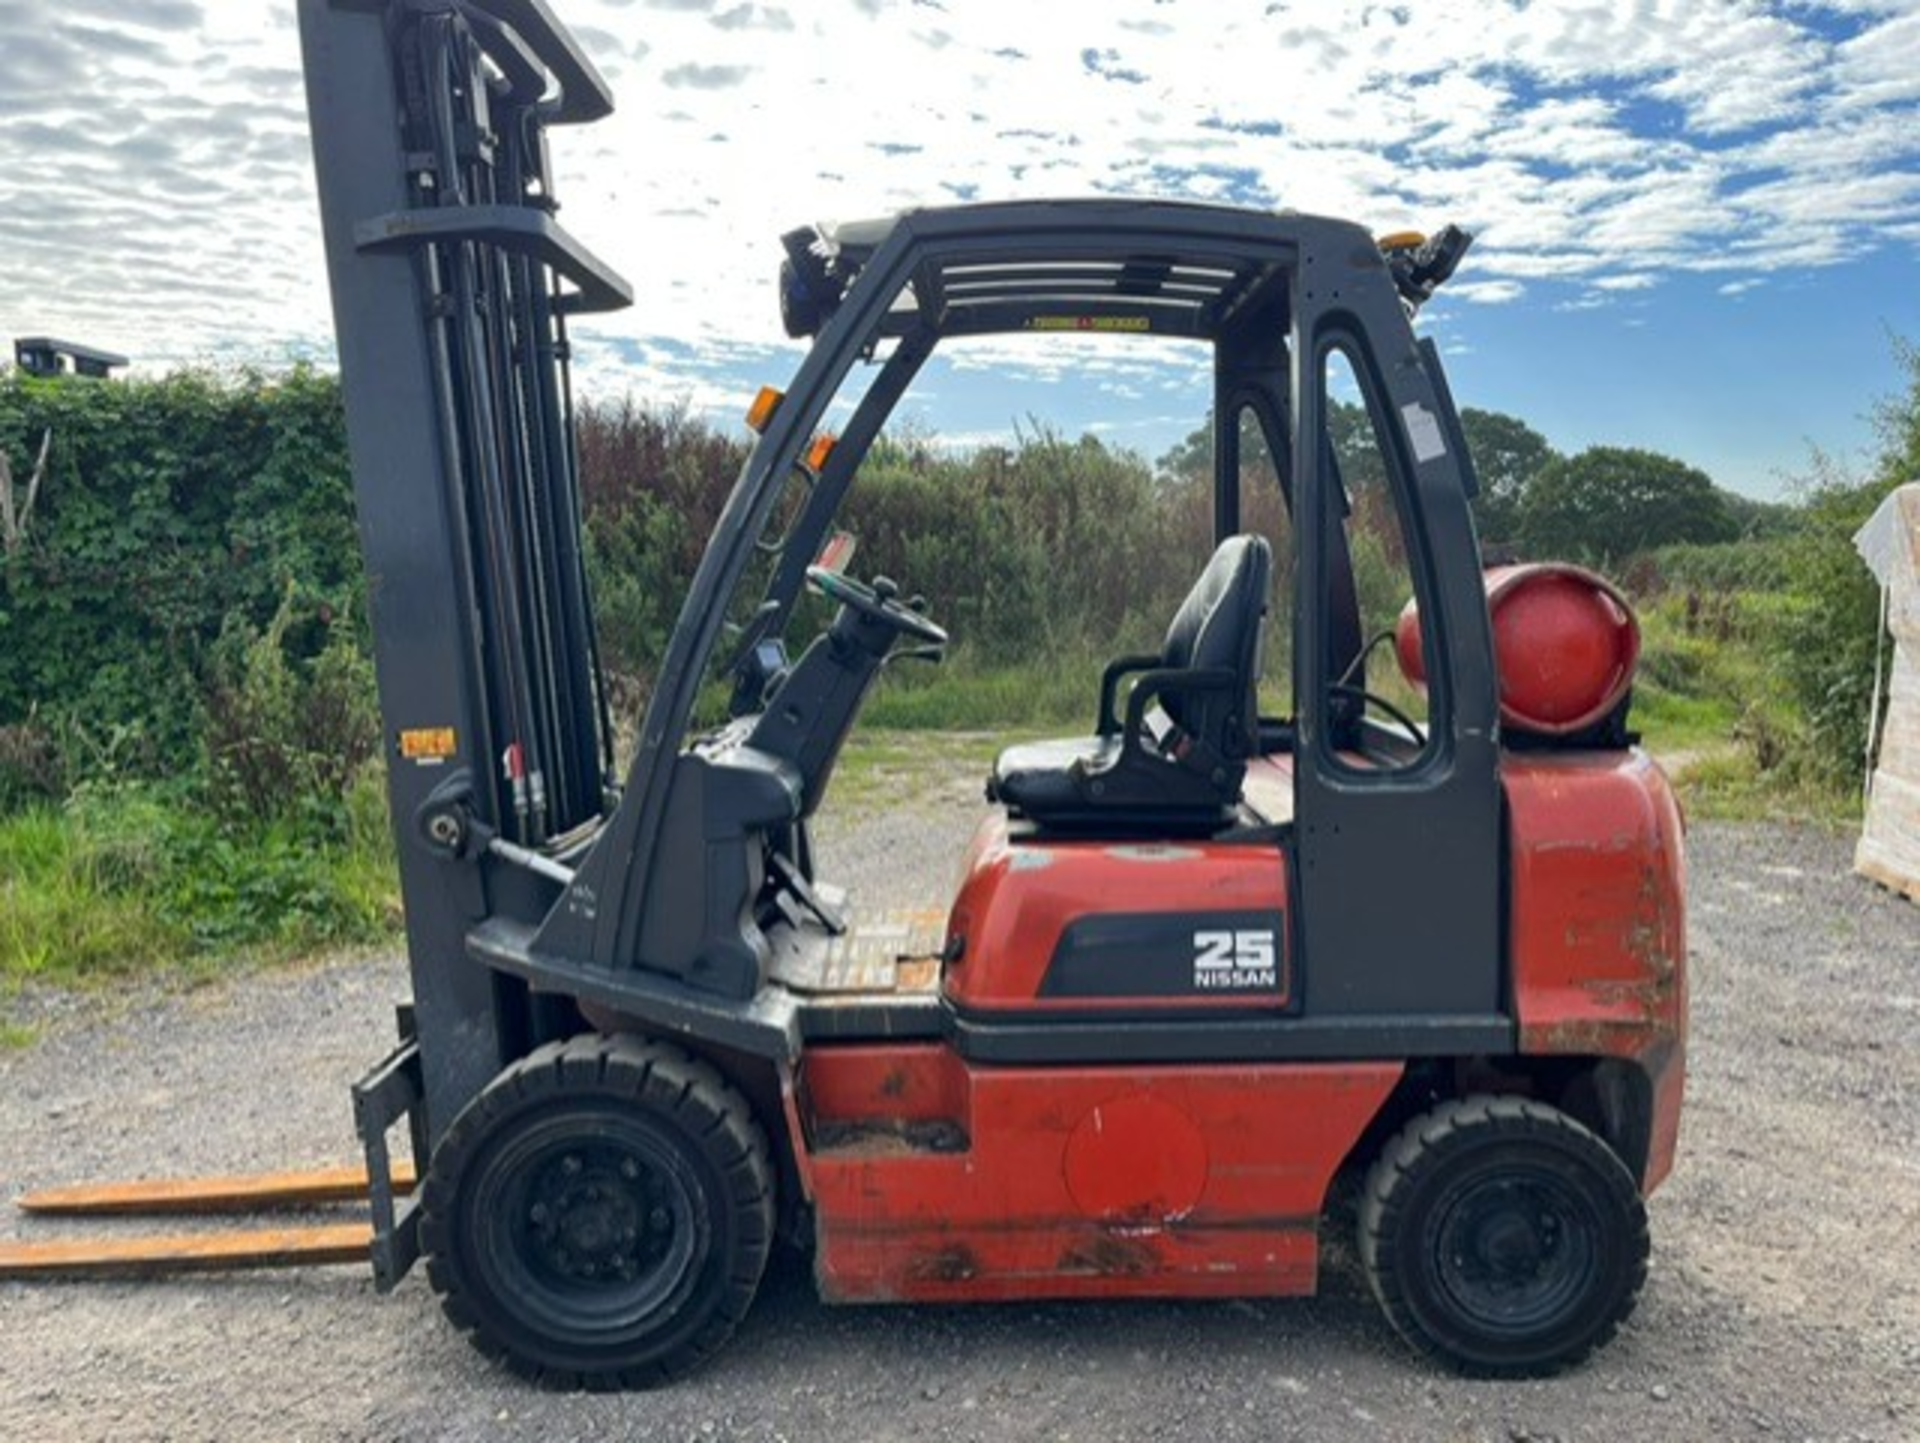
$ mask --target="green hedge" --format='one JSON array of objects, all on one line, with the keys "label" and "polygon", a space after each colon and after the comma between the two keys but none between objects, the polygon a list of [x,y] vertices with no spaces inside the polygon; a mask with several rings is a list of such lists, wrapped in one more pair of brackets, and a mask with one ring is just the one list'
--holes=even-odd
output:
[{"label": "green hedge", "polygon": [[[54,734],[71,763],[155,775],[197,769],[203,687],[215,644],[238,623],[263,629],[291,597],[287,642],[298,655],[318,655],[331,627],[355,620],[362,590],[337,386],[331,379],[298,369],[284,376],[181,374],[159,381],[116,383],[0,376],[0,438],[18,478],[25,476],[44,434],[52,432],[50,465],[22,546],[0,560],[0,724]],[[17,752],[33,744],[17,732],[8,743]]]},{"label": "green hedge", "polygon": [[[53,462],[24,546],[0,563],[0,808],[62,795],[80,779],[196,777],[215,800],[261,816],[275,809],[276,778],[335,794],[353,768],[325,765],[327,752],[363,757],[377,722],[367,704],[362,581],[338,387],[333,379],[303,369],[281,377],[195,373],[123,384],[0,376],[0,443],[21,475],[50,430]],[[1012,447],[958,456],[918,442],[883,441],[868,458],[841,522],[860,538],[859,571],[890,574],[922,594],[981,665],[1037,664],[1154,639],[1207,547],[1209,495],[1200,482],[1160,479],[1141,458],[1088,437],[1070,441],[1039,429]],[[581,408],[580,449],[588,551],[606,655],[627,711],[639,705],[704,544],[746,457],[746,444],[676,409],[653,409],[624,400]],[[1275,499],[1264,498],[1249,523],[1278,522]]]},{"label": "green hedge", "polygon": [[[183,373],[157,381],[106,383],[0,374],[0,446],[21,478],[50,431],[52,463],[25,543],[0,559],[0,811],[100,778],[192,778],[217,805],[265,814],[281,777],[297,777],[302,792],[338,794],[378,734],[365,661],[363,591],[338,387],[333,378],[298,369],[282,376]],[[949,624],[974,674],[1084,665],[1089,657],[1152,643],[1208,546],[1210,496],[1207,481],[1086,437],[1068,440],[1036,425],[1012,445],[958,455],[912,437],[883,440],[868,457],[840,522],[860,538],[859,572],[891,574]],[[1872,587],[1846,540],[1873,502],[1920,461],[1920,371],[1911,391],[1882,407],[1884,449],[1867,484],[1818,486],[1761,541],[1657,548],[1622,569],[1634,594],[1670,601],[1677,635],[1754,650],[1789,687],[1795,708],[1836,773],[1849,765],[1871,679]],[[580,450],[589,561],[620,712],[636,712],[702,549],[745,458],[747,443],[677,409],[654,409],[627,399],[581,407]],[[1404,575],[1364,497],[1356,506],[1359,568],[1370,616],[1396,611]],[[1249,490],[1247,525],[1279,536],[1285,527],[1270,485]],[[1284,671],[1286,636],[1274,636],[1269,670]],[[1290,587],[1284,545],[1275,589]]]}]

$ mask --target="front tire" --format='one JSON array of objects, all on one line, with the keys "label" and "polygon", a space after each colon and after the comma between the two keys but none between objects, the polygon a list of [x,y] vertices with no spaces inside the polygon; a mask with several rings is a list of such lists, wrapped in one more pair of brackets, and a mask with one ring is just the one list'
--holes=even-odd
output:
[{"label": "front tire", "polygon": [[1414,1346],[1463,1373],[1484,1377],[1544,1377],[1571,1367],[1611,1338],[1632,1311],[1646,1275],[1649,1244],[1645,1209],[1636,1182],[1615,1153],[1586,1127],[1550,1106],[1514,1097],[1475,1096],[1441,1105],[1411,1122],[1384,1150],[1369,1175],[1360,1213],[1360,1253],[1374,1293],[1393,1326]]},{"label": "front tire", "polygon": [[551,1387],[653,1387],[697,1367],[726,1341],[748,1309],[763,1271],[773,1232],[773,1185],[765,1138],[745,1101],[712,1067],[667,1044],[592,1034],[542,1047],[505,1070],[465,1108],[435,1150],[424,1188],[422,1239],[430,1278],[447,1317],[485,1352]]}]

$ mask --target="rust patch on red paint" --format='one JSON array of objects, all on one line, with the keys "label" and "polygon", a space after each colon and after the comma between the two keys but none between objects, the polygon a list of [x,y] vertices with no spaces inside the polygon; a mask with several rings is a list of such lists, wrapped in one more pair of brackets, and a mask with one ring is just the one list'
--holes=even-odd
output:
[{"label": "rust patch on red paint", "polygon": [[1528,1053],[1611,1056],[1631,1056],[1642,1050],[1647,1042],[1647,1027],[1644,1019],[1609,1019],[1578,1016],[1554,1022],[1538,1024],[1526,1030],[1524,1044]]},{"label": "rust patch on red paint", "polygon": [[814,1128],[814,1153],[839,1160],[898,1156],[929,1153],[948,1154],[966,1151],[970,1145],[966,1132],[956,1124],[944,1121],[867,1120],[822,1122]]},{"label": "rust patch on red paint", "polygon": [[906,1274],[909,1281],[918,1282],[953,1283],[966,1282],[978,1276],[981,1270],[979,1259],[969,1246],[959,1243],[954,1243],[917,1256],[907,1265]]},{"label": "rust patch on red paint", "polygon": [[1057,1265],[1062,1273],[1091,1273],[1104,1276],[1141,1277],[1160,1269],[1160,1258],[1144,1238],[1131,1238],[1101,1234],[1074,1243],[1064,1250]]}]

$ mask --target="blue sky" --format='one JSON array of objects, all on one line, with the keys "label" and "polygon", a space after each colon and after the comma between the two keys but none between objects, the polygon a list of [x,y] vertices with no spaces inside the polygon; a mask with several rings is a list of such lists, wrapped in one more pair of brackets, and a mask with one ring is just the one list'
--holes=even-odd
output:
[{"label": "blue sky", "polygon": [[[566,224],[634,280],[638,305],[580,331],[581,389],[684,402],[730,424],[757,384],[782,379],[798,353],[780,337],[772,278],[785,228],[957,199],[1092,193],[1167,194],[1346,215],[1381,231],[1459,222],[1480,236],[1465,269],[1427,314],[1461,402],[1520,414],[1565,449],[1609,441],[1670,451],[1750,494],[1775,494],[1817,446],[1846,458],[1868,443],[1871,404],[1902,384],[1891,336],[1920,337],[1920,5],[1869,0],[1486,0],[1005,3],[1001,0],[551,0],[611,80],[620,110],[608,123],[554,137]],[[0,0],[0,333],[51,333],[132,353],[144,367],[331,356],[290,0]],[[1199,356],[1127,343],[1037,354],[1012,343],[979,344],[929,372],[907,410],[916,425],[964,445],[1036,419],[1157,454],[1199,422],[1207,390]]]}]

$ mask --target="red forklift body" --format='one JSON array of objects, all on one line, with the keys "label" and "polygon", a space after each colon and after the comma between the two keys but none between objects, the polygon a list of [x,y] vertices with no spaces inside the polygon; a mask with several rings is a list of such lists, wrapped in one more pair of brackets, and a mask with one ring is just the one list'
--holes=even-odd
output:
[{"label": "red forklift body", "polygon": [[793,1114],[801,1176],[816,1213],[816,1274],[823,1297],[839,1301],[963,1301],[1044,1297],[1245,1296],[1311,1293],[1317,1277],[1318,1222],[1329,1180],[1400,1079],[1400,1065],[1368,1064],[1129,1068],[972,1068],[940,1044],[819,1048],[803,1066]]},{"label": "red forklift body", "polygon": [[1608,1060],[1595,1073],[1612,1084],[1646,1092],[1608,1104],[1637,1119],[1622,1149],[1648,1192],[1665,1179],[1673,1166],[1684,1082],[1687,1006],[1682,819],[1668,779],[1645,753],[1634,751],[1535,752],[1510,756],[1504,775],[1510,822],[1511,929],[1509,942],[1520,1050],[1524,1055]]},{"label": "red forklift body", "polygon": [[1291,1000],[1284,858],[1273,850],[1201,840],[1165,842],[1014,839],[1005,813],[995,812],[981,822],[949,921],[944,993],[956,1011],[986,1014],[1108,1011],[1149,1013],[1164,1009],[1287,1011]]},{"label": "red forklift body", "polygon": [[[838,1301],[1013,1299],[1040,1296],[1239,1296],[1312,1292],[1327,1186],[1405,1074],[1396,1064],[1034,1069],[971,1066],[944,1043],[816,1048],[807,1054],[786,1112],[801,1183],[814,1209],[817,1278],[823,1296]],[[945,995],[956,1009],[973,1013],[1119,1011],[1146,1018],[1166,1008],[1285,1010],[1291,1003],[1284,871],[1273,856],[1228,843],[1124,844],[1019,837],[997,813],[977,833],[946,933]],[[1632,1064],[1603,1075],[1644,1088],[1644,1134],[1625,1141],[1648,1191],[1671,1170],[1684,1072],[1685,986],[1679,815],[1664,777],[1641,752],[1518,755],[1504,773],[1510,813],[1512,986],[1523,1055]],[[1167,957],[1223,977],[1217,993],[1165,972]]]}]

